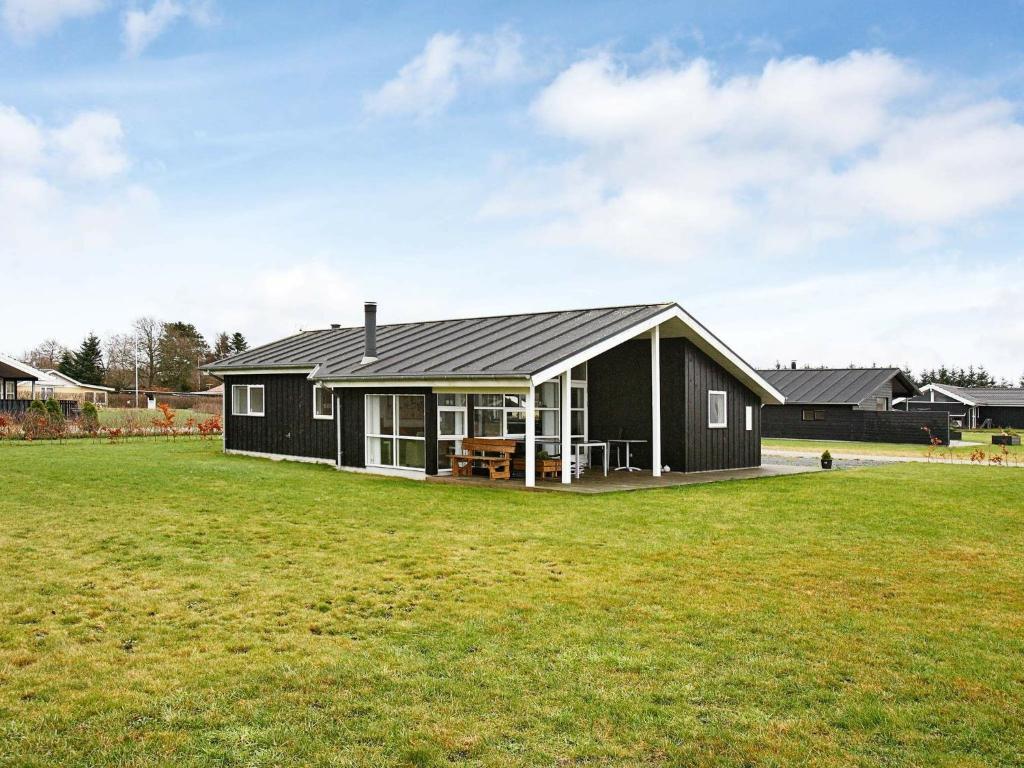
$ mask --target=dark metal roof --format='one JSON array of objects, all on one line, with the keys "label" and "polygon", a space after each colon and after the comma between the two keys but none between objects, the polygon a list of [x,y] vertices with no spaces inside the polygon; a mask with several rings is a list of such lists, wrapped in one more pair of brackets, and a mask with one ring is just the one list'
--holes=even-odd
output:
[{"label": "dark metal roof", "polygon": [[227,373],[234,369],[319,367],[315,379],[423,378],[452,377],[526,377],[540,372],[580,351],[612,337],[676,305],[674,303],[654,304],[384,325],[377,326],[377,361],[361,365],[364,349],[364,330],[362,326],[308,331],[235,355],[207,366],[212,370]]},{"label": "dark metal roof", "polygon": [[[936,394],[944,391],[976,405],[989,406],[1018,407],[1024,407],[1024,388],[1000,387],[961,387],[943,384],[937,384]],[[923,399],[928,400],[928,393],[924,393]],[[914,402],[919,402],[921,398],[914,398]]]},{"label": "dark metal roof", "polygon": [[777,369],[759,370],[758,373],[785,396],[787,404],[830,404],[855,405],[862,402],[886,382],[893,379],[893,395],[916,395],[920,391],[903,371],[897,368],[845,368],[841,369]]}]

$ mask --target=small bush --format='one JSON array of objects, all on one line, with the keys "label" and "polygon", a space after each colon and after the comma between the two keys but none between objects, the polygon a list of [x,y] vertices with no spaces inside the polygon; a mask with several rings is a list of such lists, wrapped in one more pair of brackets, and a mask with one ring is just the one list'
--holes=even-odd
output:
[{"label": "small bush", "polygon": [[54,425],[63,423],[65,421],[63,412],[58,401],[52,398],[45,401],[45,409],[48,420]]},{"label": "small bush", "polygon": [[93,403],[87,402],[82,404],[80,420],[80,425],[81,429],[91,435],[95,434],[99,428],[99,418],[97,408]]}]

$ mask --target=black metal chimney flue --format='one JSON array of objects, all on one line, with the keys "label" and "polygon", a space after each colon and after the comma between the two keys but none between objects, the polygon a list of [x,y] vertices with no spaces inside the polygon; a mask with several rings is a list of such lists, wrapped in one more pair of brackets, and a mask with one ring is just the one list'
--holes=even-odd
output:
[{"label": "black metal chimney flue", "polygon": [[376,302],[369,301],[364,303],[364,311],[365,321],[364,325],[365,335],[364,355],[362,360],[363,364],[377,360],[376,339],[376,320],[377,306]]},{"label": "black metal chimney flue", "polygon": [[797,368],[797,362],[796,360],[792,360],[791,363],[791,368],[792,370],[796,370]]}]

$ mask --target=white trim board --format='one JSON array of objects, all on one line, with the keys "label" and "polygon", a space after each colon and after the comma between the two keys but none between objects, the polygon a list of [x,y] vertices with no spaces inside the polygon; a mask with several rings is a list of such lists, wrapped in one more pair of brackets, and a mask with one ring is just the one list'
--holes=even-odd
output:
[{"label": "white trim board", "polygon": [[927,391],[935,391],[952,398],[958,402],[973,407],[977,405],[977,403],[946,389],[940,385],[936,384],[926,384],[920,388],[923,393]]},{"label": "white trim board", "polygon": [[332,467],[336,466],[335,461],[329,459],[278,454],[225,448],[224,453],[231,455],[236,455],[257,458],[262,458],[277,461],[292,461],[302,463],[321,464]]},{"label": "white trim board", "polygon": [[239,369],[221,368],[202,368],[203,372],[221,378],[225,376],[271,375],[280,374],[300,374],[305,373],[311,376],[317,367],[305,365],[303,366],[287,366],[256,368]]},{"label": "white trim board", "polygon": [[654,316],[568,357],[559,362],[533,375],[534,384],[544,382],[563,372],[591,359],[627,341],[642,337],[654,328],[668,321],[677,320],[682,323],[688,332],[685,336],[733,375],[745,381],[760,397],[763,403],[780,405],[785,403],[785,397],[764,379],[751,367],[701,324],[678,305],[673,305]]},{"label": "white trim board", "polygon": [[339,466],[337,470],[354,473],[390,477],[394,477],[404,479],[421,481],[426,479],[426,474],[425,470],[418,470],[397,468],[379,467],[361,467]]},{"label": "white trim board", "polygon": [[510,391],[525,392],[529,389],[529,377],[516,378],[447,379],[439,378],[394,378],[323,380],[324,385],[336,388],[381,389],[400,387],[431,388],[436,392],[447,393],[502,393]]}]

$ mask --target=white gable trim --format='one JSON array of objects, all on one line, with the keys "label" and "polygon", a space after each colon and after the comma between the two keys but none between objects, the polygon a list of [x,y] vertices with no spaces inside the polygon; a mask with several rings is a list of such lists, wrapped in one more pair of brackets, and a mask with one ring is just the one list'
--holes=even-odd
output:
[{"label": "white gable trim", "polygon": [[920,388],[923,393],[927,391],[934,391],[951,398],[963,404],[970,406],[975,406],[978,404],[937,384],[927,384]]},{"label": "white gable trim", "polygon": [[762,403],[780,405],[785,403],[785,397],[698,321],[678,305],[674,305],[652,317],[636,324],[603,341],[584,349],[561,361],[533,375],[534,384],[542,383],[567,370],[589,360],[670,320],[679,319],[693,335],[692,339],[714,359],[733,374],[742,380],[761,397]]}]

